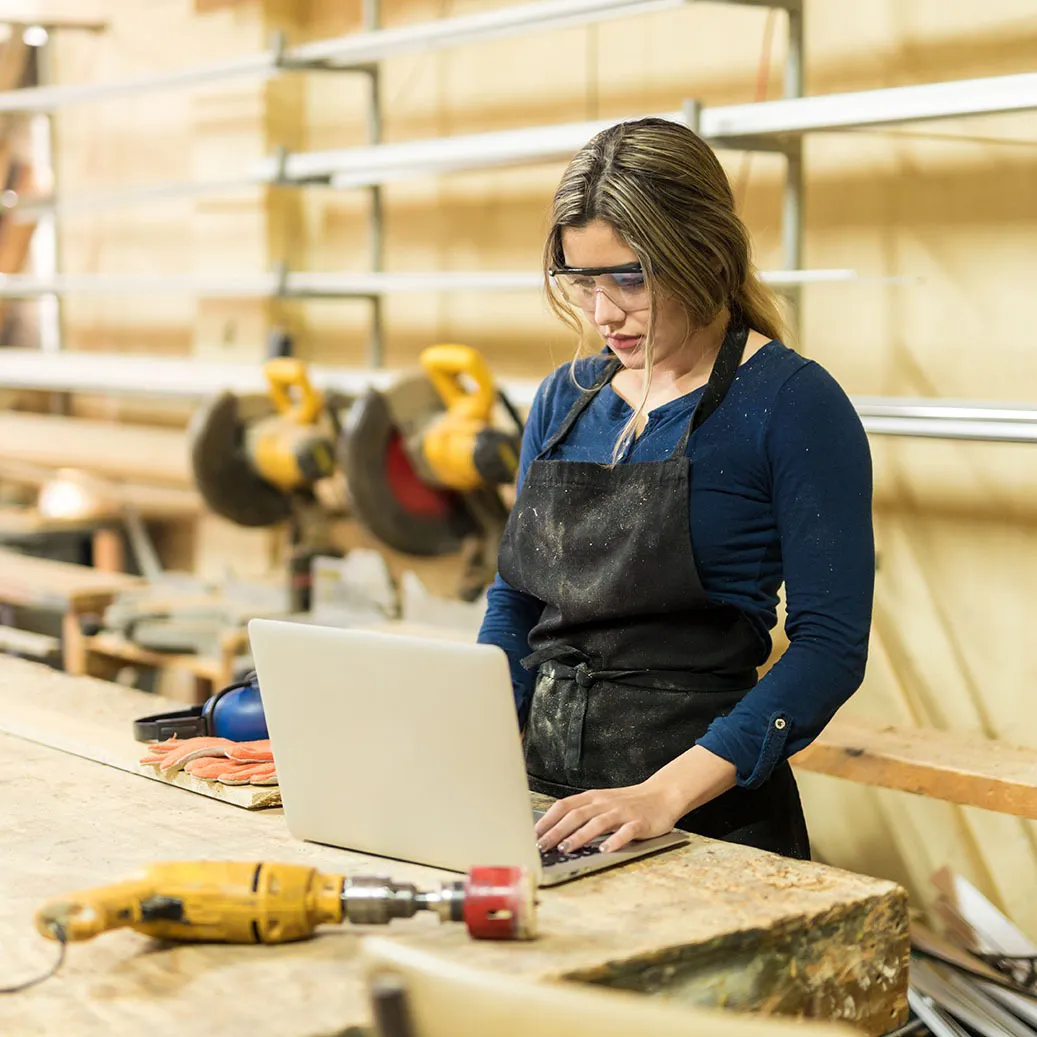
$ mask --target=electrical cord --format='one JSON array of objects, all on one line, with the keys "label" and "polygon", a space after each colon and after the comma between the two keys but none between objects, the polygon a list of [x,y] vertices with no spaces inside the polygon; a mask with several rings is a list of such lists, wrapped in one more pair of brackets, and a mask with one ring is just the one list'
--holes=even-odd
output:
[{"label": "electrical cord", "polygon": [[29,980],[12,986],[0,987],[0,994],[11,994],[20,992],[42,983],[56,974],[62,966],[65,960],[67,945],[67,935],[64,929],[55,923],[51,923],[49,927],[59,944],[58,958],[52,967],[45,973]]},{"label": "electrical cord", "polygon": [[520,436],[524,433],[524,423],[519,413],[514,405],[502,390],[498,390],[498,396],[501,403],[513,421]]}]

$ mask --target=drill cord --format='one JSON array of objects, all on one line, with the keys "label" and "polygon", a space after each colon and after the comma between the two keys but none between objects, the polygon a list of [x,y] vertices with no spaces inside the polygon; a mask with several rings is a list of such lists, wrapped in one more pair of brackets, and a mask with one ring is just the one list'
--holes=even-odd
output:
[{"label": "drill cord", "polygon": [[67,937],[64,929],[55,923],[51,923],[50,928],[59,943],[59,954],[56,962],[46,973],[24,982],[8,987],[0,987],[0,994],[11,994],[23,991],[41,983],[55,975],[64,963],[67,946]]}]

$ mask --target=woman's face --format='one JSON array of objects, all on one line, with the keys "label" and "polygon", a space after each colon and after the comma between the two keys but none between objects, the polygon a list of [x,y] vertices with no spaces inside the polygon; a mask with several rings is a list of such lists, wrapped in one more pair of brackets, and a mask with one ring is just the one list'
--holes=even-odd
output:
[{"label": "woman's face", "polygon": [[[595,292],[581,304],[587,318],[599,332],[610,349],[626,368],[643,369],[645,365],[644,342],[649,320],[649,303],[647,299],[638,302],[639,309],[626,310],[609,295],[607,286]],[[561,235],[565,266],[587,268],[613,267],[638,262],[638,257],[607,222],[596,219],[584,226],[563,228]],[[671,297],[657,297],[653,302],[655,314],[653,340],[655,366],[676,360],[694,328],[689,325],[683,308]]]}]

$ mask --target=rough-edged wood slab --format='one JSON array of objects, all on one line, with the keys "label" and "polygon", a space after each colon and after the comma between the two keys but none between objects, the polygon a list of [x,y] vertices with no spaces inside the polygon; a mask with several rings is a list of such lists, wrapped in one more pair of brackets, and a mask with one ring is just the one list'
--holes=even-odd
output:
[{"label": "rough-edged wood slab", "polygon": [[[868,1034],[883,1034],[904,1020],[909,943],[906,895],[896,884],[695,836],[684,847],[539,893],[540,939],[525,945],[469,941],[464,929],[424,917],[375,930],[463,964],[532,979],[575,980],[667,995],[685,1003],[851,1021]],[[0,785],[3,789],[4,851],[0,859],[0,972],[11,981],[49,963],[55,948],[32,936],[31,913],[48,896],[113,880],[150,861],[207,858],[307,862],[326,871],[385,875],[433,889],[448,873],[292,840],[280,811],[232,811],[202,796],[185,796],[122,771],[17,738],[0,735]],[[0,1033],[34,1034],[59,1030],[82,1037],[179,1036],[199,1019],[208,1037],[246,1033],[253,1037],[317,1037],[368,1020],[356,955],[366,929],[346,927],[305,943],[265,948],[209,946],[163,947],[131,932],[112,933],[72,950],[63,977],[13,998],[0,999]],[[110,706],[125,689],[67,677],[21,661],[0,659],[0,717],[10,711],[15,683],[25,697],[38,693],[76,717],[76,699],[95,730],[109,722],[120,739],[127,719]],[[112,694],[107,713],[97,695],[102,689]],[[328,794],[363,794],[362,788]]]},{"label": "rough-edged wood slab", "polygon": [[860,1032],[844,1024],[785,1020],[757,1014],[692,1009],[657,998],[650,1000],[624,992],[582,989],[575,983],[532,983],[515,977],[470,968],[389,939],[375,936],[365,941],[363,951],[366,974],[372,979],[393,978],[405,987],[408,1015],[419,1021],[423,1037],[530,1037],[538,1034],[593,1035],[597,1037],[690,1037],[697,1034],[712,1037],[852,1037]]},{"label": "rough-edged wood slab", "polygon": [[1028,818],[1037,818],[1037,751],[1009,745],[977,735],[946,732],[928,728],[910,729],[868,725],[857,721],[834,720],[818,740],[793,758],[793,767],[856,781]]},{"label": "rough-edged wood slab", "polygon": [[0,655],[0,731],[57,750],[251,810],[281,806],[280,791],[278,787],[228,786],[194,777],[183,772],[168,780],[154,767],[138,763],[147,748],[132,738],[132,722],[139,717],[183,708],[183,704],[116,684],[85,677],[72,677],[45,666]]}]

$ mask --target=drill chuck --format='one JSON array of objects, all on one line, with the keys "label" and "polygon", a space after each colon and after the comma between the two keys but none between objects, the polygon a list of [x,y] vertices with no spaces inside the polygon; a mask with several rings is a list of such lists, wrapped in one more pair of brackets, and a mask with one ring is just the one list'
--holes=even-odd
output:
[{"label": "drill chuck", "polygon": [[434,911],[442,922],[463,922],[471,936],[478,939],[511,940],[532,939],[536,933],[534,884],[526,869],[513,867],[478,867],[472,869],[465,880],[444,883],[439,890],[419,891],[412,884],[395,882],[383,877],[352,877],[344,880],[341,893],[343,918],[355,924],[386,924],[396,918],[408,918],[420,911]]},{"label": "drill chuck", "polygon": [[343,917],[354,924],[381,925],[398,918],[409,918],[419,911],[426,910],[434,911],[442,921],[464,921],[464,884],[460,882],[444,884],[439,891],[419,892],[414,885],[407,883],[395,883],[385,877],[371,876],[348,877],[342,886]]}]

